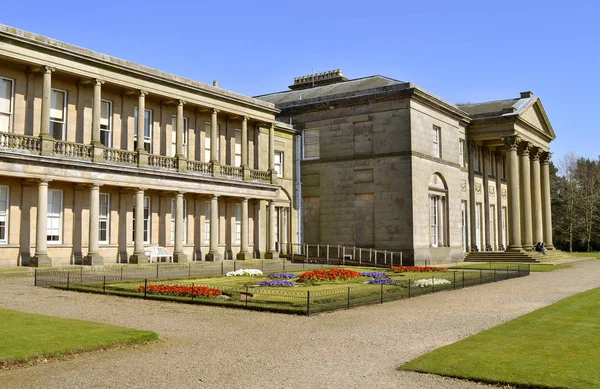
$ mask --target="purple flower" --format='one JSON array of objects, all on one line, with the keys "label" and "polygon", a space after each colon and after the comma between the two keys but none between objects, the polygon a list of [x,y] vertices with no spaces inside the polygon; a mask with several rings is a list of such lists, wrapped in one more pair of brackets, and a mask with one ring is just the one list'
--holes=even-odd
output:
[{"label": "purple flower", "polygon": [[373,278],[367,282],[370,284],[391,284],[396,283],[399,281],[388,278]]},{"label": "purple flower", "polygon": [[295,286],[295,283],[291,281],[285,280],[264,280],[266,281],[262,281],[257,285],[262,286],[270,286],[275,287],[282,286],[284,287]]},{"label": "purple flower", "polygon": [[379,277],[385,277],[387,273],[383,272],[361,272],[360,275],[366,277],[370,277],[374,278]]},{"label": "purple flower", "polygon": [[297,278],[297,274],[291,273],[270,273],[272,274],[268,274],[267,277],[279,279],[290,279]]}]

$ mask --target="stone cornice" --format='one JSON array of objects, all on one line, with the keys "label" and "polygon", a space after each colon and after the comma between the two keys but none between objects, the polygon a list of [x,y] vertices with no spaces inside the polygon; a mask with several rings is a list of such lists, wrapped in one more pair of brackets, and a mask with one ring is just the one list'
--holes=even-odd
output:
[{"label": "stone cornice", "polygon": [[325,158],[306,160],[301,161],[301,165],[317,165],[322,163],[343,162],[349,162],[359,160],[375,160],[380,158],[401,157],[416,157],[434,162],[443,165],[460,169],[462,171],[466,171],[465,169],[460,167],[460,164],[434,157],[420,152],[412,151],[402,151],[398,152],[383,153],[371,154],[332,158]]}]

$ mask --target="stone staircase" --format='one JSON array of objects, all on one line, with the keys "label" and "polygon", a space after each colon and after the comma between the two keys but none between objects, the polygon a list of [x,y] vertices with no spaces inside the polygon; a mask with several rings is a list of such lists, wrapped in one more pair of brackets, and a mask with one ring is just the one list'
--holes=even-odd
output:
[{"label": "stone staircase", "polygon": [[545,256],[539,252],[530,251],[512,252],[499,251],[477,252],[472,252],[467,255],[464,260],[466,262],[497,262],[520,263],[540,263],[567,260],[571,258],[568,254],[559,250],[548,250]]}]

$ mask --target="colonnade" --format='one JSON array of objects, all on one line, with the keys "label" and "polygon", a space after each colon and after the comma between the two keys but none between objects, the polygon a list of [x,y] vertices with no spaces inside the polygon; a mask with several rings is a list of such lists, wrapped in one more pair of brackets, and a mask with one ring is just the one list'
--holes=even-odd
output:
[{"label": "colonnade", "polygon": [[[549,164],[551,153],[516,135],[502,138],[505,150],[496,149],[496,209],[497,213],[496,220],[499,226],[503,219],[501,202],[502,184],[500,176],[504,151],[506,158],[508,214],[507,216],[508,242],[504,242],[502,228],[496,228],[496,233],[498,237],[498,250],[512,251],[532,250],[537,242],[543,242],[548,250],[553,250],[550,187]],[[490,230],[490,190],[488,190],[489,150],[484,145],[482,155],[483,169],[484,222],[485,240],[484,247],[478,247],[476,236],[476,229],[474,175],[475,155],[477,151],[475,143],[471,141],[470,146],[471,161],[469,165],[470,187],[471,241],[471,251],[492,251],[492,234]]]},{"label": "colonnade", "polygon": [[[38,183],[35,256],[31,259],[30,266],[48,266],[52,264],[52,260],[48,255],[47,246],[48,189],[49,181],[42,179]],[[104,262],[99,252],[99,242],[100,184],[90,184],[89,233],[88,253],[83,259],[83,265],[100,265]],[[129,259],[129,263],[143,263],[149,261],[144,252],[144,206],[145,188],[138,188],[135,192],[135,220],[134,251]],[[173,256],[174,262],[187,262],[187,256],[183,253],[184,237],[184,192],[175,192],[175,214],[174,249]],[[219,212],[218,195],[212,195],[210,199],[210,229],[209,250],[205,257],[206,261],[218,261],[223,259],[219,249]],[[241,201],[241,222],[240,251],[235,259],[241,260],[252,259],[252,254],[249,249],[249,224],[248,197],[243,197]],[[274,200],[269,200],[269,212],[266,259],[277,259],[279,254],[276,249],[276,232],[277,214]]]}]

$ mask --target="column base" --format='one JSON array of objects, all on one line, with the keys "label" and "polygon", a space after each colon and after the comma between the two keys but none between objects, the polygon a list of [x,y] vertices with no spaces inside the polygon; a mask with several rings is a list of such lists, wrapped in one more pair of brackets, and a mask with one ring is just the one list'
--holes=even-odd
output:
[{"label": "column base", "polygon": [[486,251],[493,251],[493,249],[491,245],[486,245],[485,250]]},{"label": "column base", "polygon": [[178,253],[174,252],[173,255],[173,262],[179,263],[186,262],[187,262],[187,255],[181,252],[182,253]]},{"label": "column base", "polygon": [[550,246],[543,246],[547,249],[545,250],[555,250],[555,247],[552,245],[548,245]]},{"label": "column base", "polygon": [[523,244],[522,248],[526,251],[533,251],[533,247],[534,248],[533,244]]},{"label": "column base", "polygon": [[29,266],[32,267],[39,267],[52,266],[52,259],[46,254],[38,254],[31,258],[30,257]]},{"label": "column base", "polygon": [[276,251],[272,251],[270,250],[265,253],[265,259],[279,259],[279,253]]},{"label": "column base", "polygon": [[522,252],[523,250],[524,249],[520,246],[510,246],[510,244],[506,250],[508,252]]},{"label": "column base", "polygon": [[201,250],[196,250],[194,256],[194,260],[197,261],[203,261],[203,258]]},{"label": "column base", "polygon": [[498,251],[505,251],[505,249],[504,245],[500,244],[498,247]]},{"label": "column base", "polygon": [[149,257],[142,253],[143,254],[137,254],[135,253],[131,255],[129,259],[129,263],[134,264],[150,263],[149,262]]},{"label": "column base", "polygon": [[94,254],[88,254],[87,256],[83,257],[83,262],[82,260],[83,265],[103,265],[104,263],[103,257],[101,256],[97,253],[92,253]]},{"label": "column base", "polygon": [[470,252],[479,252],[479,250],[477,246],[471,246],[470,248]]},{"label": "column base", "polygon": [[217,252],[209,252],[205,257],[205,261],[211,261],[213,262],[222,261],[222,258],[223,259],[221,254]]},{"label": "column base", "polygon": [[239,252],[236,256],[236,260],[249,260],[253,259],[251,253],[246,251],[247,252]]}]

